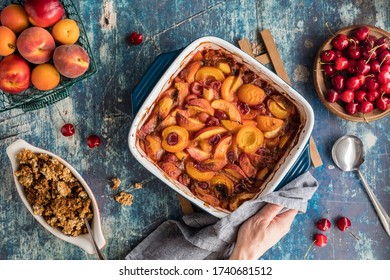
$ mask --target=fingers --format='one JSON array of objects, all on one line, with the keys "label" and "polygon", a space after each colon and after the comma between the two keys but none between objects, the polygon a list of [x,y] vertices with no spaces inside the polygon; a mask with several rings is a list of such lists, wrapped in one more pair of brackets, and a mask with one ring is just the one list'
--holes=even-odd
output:
[{"label": "fingers", "polygon": [[263,219],[269,221],[273,220],[275,217],[275,216],[279,214],[279,213],[283,208],[283,206],[275,204],[268,203],[256,214],[255,214],[254,218],[257,219]]}]

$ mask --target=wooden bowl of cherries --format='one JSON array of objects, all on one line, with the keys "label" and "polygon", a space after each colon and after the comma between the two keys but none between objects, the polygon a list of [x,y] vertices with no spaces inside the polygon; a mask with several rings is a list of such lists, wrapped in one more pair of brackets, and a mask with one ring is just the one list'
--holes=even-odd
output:
[{"label": "wooden bowl of cherries", "polygon": [[386,31],[376,27],[368,25],[354,25],[341,29],[327,39],[321,47],[315,59],[314,66],[314,82],[316,90],[321,100],[324,104],[331,112],[344,119],[357,122],[371,122],[382,118],[390,114],[390,34]]}]

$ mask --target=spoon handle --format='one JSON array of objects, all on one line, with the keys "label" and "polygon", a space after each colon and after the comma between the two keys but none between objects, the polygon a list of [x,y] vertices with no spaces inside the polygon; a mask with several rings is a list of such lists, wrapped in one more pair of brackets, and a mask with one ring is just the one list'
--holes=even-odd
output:
[{"label": "spoon handle", "polygon": [[84,217],[85,225],[86,225],[88,232],[92,240],[93,245],[96,253],[100,261],[101,260],[105,260],[105,259],[98,246],[96,243],[92,230],[86,217],[85,215]]},{"label": "spoon handle", "polygon": [[390,237],[390,218],[386,211],[382,206],[369,186],[359,169],[357,171],[367,193],[372,202],[374,207],[385,230]]}]

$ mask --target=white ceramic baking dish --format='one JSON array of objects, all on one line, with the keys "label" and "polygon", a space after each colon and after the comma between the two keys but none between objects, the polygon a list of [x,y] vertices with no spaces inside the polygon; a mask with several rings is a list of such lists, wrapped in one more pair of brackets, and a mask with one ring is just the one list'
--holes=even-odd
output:
[{"label": "white ceramic baking dish", "polygon": [[[73,175],[76,177],[83,187],[91,200],[91,205],[94,216],[91,223],[91,228],[97,245],[100,249],[104,247],[106,243],[101,227],[100,212],[95,198],[90,188],[78,172],[67,162],[63,159],[52,153],[43,149],[34,146],[21,139],[20,138],[7,147],[7,153],[10,160],[13,173],[18,170],[19,166],[18,160],[16,158],[17,154],[25,148],[30,150],[34,153],[44,153],[56,159],[65,166],[69,168]],[[18,193],[26,207],[33,216],[44,228],[57,237],[63,240],[73,244],[81,248],[89,254],[94,254],[95,252],[92,241],[88,234],[82,234],[76,237],[66,235],[60,231],[60,230],[49,225],[42,216],[34,215],[32,208],[25,195],[24,188],[19,182],[16,176],[14,175],[14,180]]]},{"label": "white ceramic baking dish", "polygon": [[298,133],[289,150],[279,161],[274,170],[265,182],[264,190],[258,195],[264,195],[274,191],[297,160],[307,144],[313,128],[314,122],[314,114],[312,108],[304,98],[296,91],[279,77],[252,57],[233,45],[224,40],[215,37],[207,36],[198,39],[186,47],[177,57],[161,77],[140,108],[133,121],[129,134],[128,139],[130,151],[139,162],[147,169],[157,177],[173,189],[193,203],[216,217],[223,217],[231,213],[226,210],[208,205],[191,193],[191,191],[185,186],[165,175],[163,171],[152,161],[148,159],[148,157],[140,147],[136,138],[137,132],[147,119],[159,95],[170,86],[173,80],[192,58],[195,53],[209,48],[218,49],[223,49],[234,55],[235,59],[247,66],[248,68],[258,74],[265,80],[272,84],[279,92],[287,97],[295,105],[299,112],[302,122]]}]

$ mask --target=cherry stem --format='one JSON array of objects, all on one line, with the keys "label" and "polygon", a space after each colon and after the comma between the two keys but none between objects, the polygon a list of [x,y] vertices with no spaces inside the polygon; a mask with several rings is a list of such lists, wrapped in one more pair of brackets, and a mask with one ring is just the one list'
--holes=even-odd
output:
[{"label": "cherry stem", "polygon": [[304,256],[304,260],[305,258],[306,260],[309,253],[310,250],[314,244],[316,240],[314,240],[310,245],[307,251]]},{"label": "cherry stem", "polygon": [[334,37],[336,37],[336,36],[331,30],[327,21],[325,24],[330,34]]},{"label": "cherry stem", "polygon": [[347,229],[352,236],[357,240],[360,240],[359,237],[357,237],[348,227]]}]

